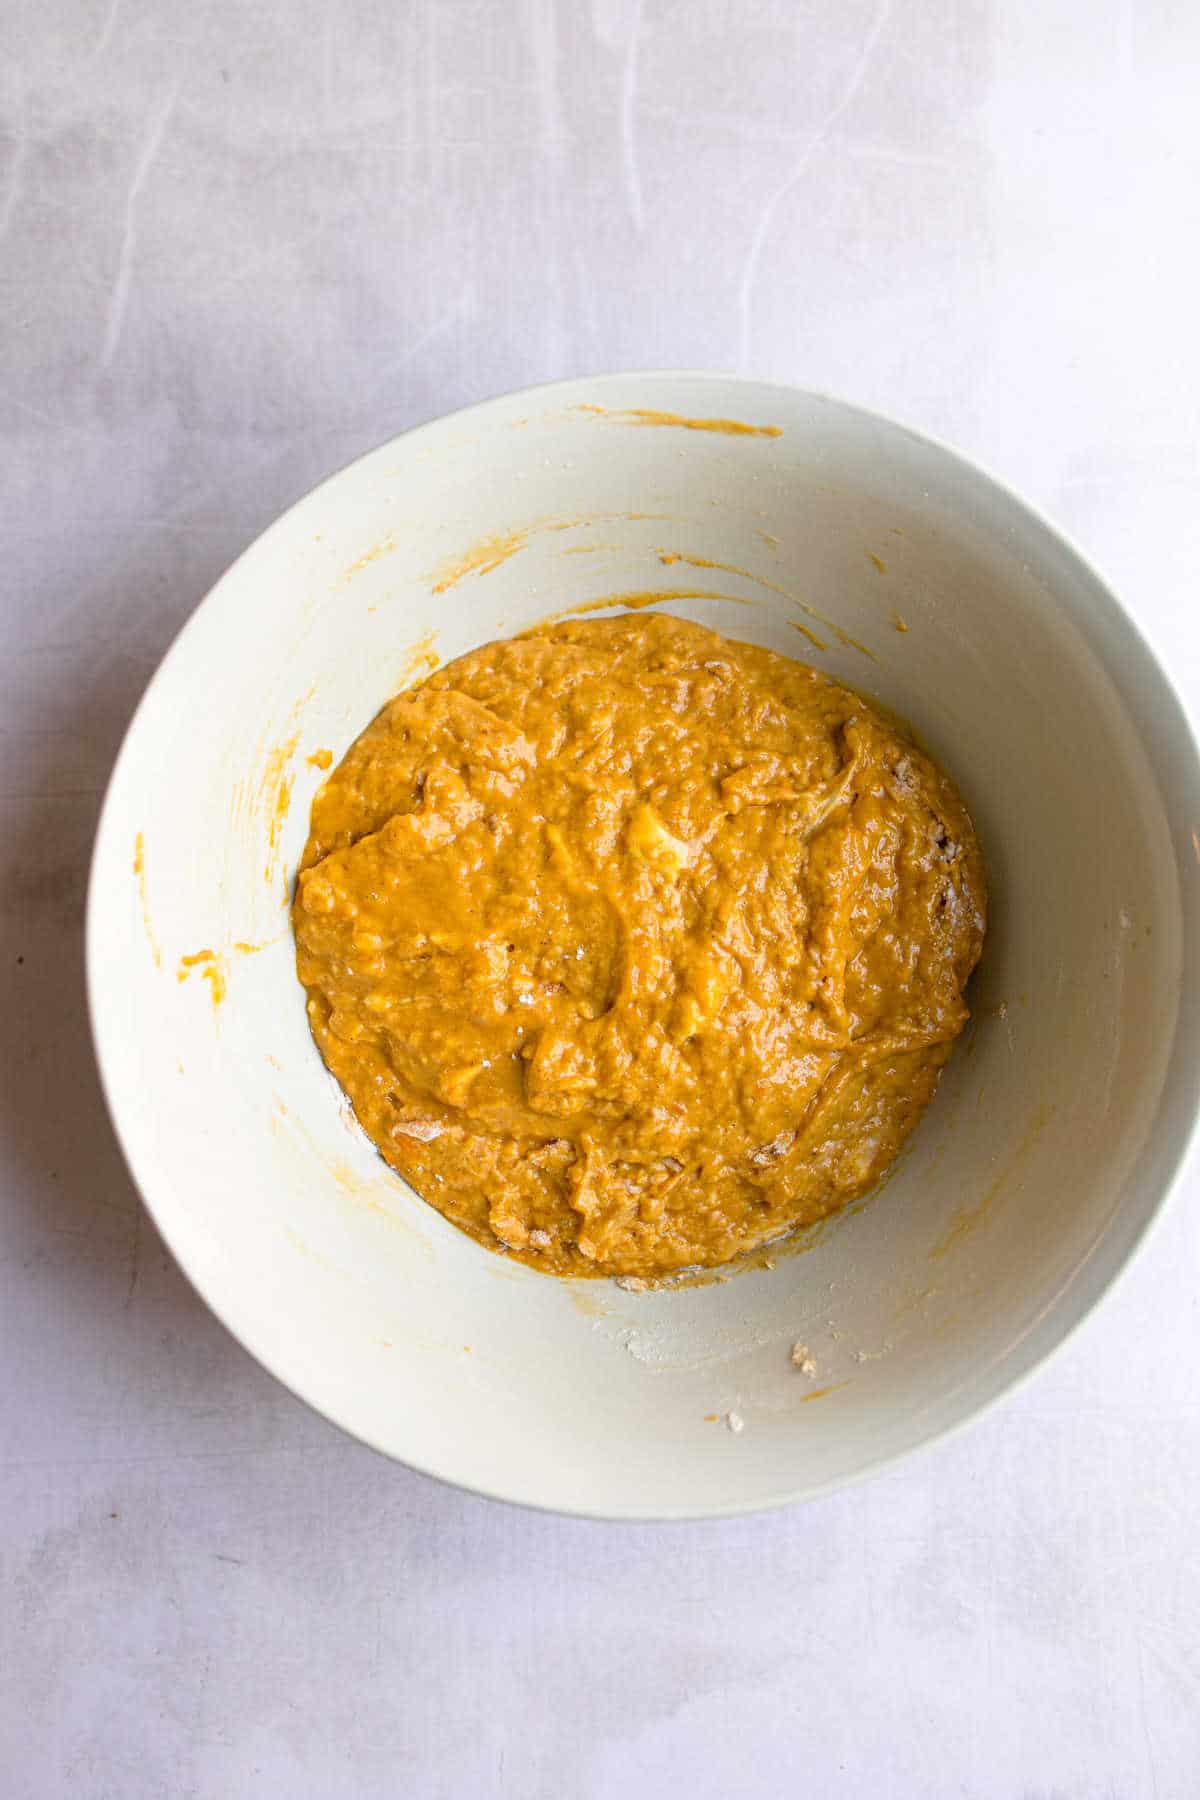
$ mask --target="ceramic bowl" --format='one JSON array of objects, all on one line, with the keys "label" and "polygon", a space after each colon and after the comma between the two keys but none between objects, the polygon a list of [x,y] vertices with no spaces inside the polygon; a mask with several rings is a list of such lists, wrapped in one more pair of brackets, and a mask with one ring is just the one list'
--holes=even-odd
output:
[{"label": "ceramic bowl", "polygon": [[[502,398],[409,432],[334,476],[274,524],[224,577],[184,629],[149,686],[114,769],[95,849],[87,922],[90,1004],[102,1079],[130,1169],[160,1231],[208,1305],[271,1372],[331,1420],[408,1465],[490,1495],[566,1512],[625,1518],[721,1515],[786,1503],[853,1480],[961,1424],[1035,1368],[1082,1319],[1131,1256],[1178,1170],[1197,1112],[1200,773],[1185,715],[1135,627],[1086,561],[1027,506],[949,450],[884,419],[810,393],[719,376],[671,373],[587,379]],[[406,1189],[353,1124],[309,1037],[288,927],[289,893],[325,751],[336,760],[388,696],[431,665],[566,608],[650,594],[664,607],[816,664],[894,708],[957,780],[974,814],[988,862],[992,918],[967,1030],[932,1107],[884,1189],[765,1267],[704,1286],[646,1293],[543,1277],[476,1246]],[[816,1374],[792,1367],[794,1342],[807,1345]]]}]

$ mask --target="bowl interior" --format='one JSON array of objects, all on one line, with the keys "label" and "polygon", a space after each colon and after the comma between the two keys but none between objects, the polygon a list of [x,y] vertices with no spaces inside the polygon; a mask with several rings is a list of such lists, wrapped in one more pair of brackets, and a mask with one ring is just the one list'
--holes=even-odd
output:
[{"label": "bowl interior", "polygon": [[[1177,705],[1136,634],[1085,564],[1018,502],[944,450],[879,419],[791,389],[684,375],[584,381],[495,402],[407,435],[336,476],[277,523],[230,572],[185,629],[149,690],[119,758],[98,838],[88,921],[91,1004],[104,1081],[132,1170],[165,1236],[206,1299],[255,1354],[307,1400],[379,1448],[454,1481],[529,1503],[615,1516],[695,1515],[771,1504],[838,1484],[960,1422],[1060,1342],[1130,1253],[1180,1158],[1195,1109],[1195,752]],[[543,1278],[479,1249],[408,1192],[357,1131],[309,1040],[286,910],[322,749],[337,758],[386,698],[429,664],[574,605],[645,595],[722,631],[799,656],[878,697],[904,717],[956,778],[975,816],[990,869],[991,923],[968,1028],[932,1108],[882,1193],[809,1237],[801,1253],[709,1286],[646,1295]],[[811,1347],[816,1377],[794,1371],[787,1352],[797,1338]]]}]

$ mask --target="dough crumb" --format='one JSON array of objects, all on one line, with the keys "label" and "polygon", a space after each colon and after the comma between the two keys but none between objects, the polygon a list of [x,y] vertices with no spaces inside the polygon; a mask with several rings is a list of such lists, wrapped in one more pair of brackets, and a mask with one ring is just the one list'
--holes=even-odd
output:
[{"label": "dough crumb", "polygon": [[430,1118],[400,1119],[391,1128],[393,1135],[400,1135],[424,1142],[436,1141],[443,1133],[444,1127],[439,1121]]},{"label": "dough crumb", "polygon": [[646,1279],[635,1276],[622,1276],[615,1278],[615,1284],[618,1288],[631,1292],[642,1292],[647,1290],[650,1284]]},{"label": "dough crumb", "polygon": [[739,1412],[731,1410],[726,1414],[726,1421],[729,1431],[734,1434],[740,1434],[744,1429],[745,1421]]},{"label": "dough crumb", "polygon": [[535,1229],[529,1232],[529,1242],[532,1247],[539,1249],[545,1249],[551,1247],[552,1241],[550,1233],[540,1229]]},{"label": "dough crumb", "polygon": [[790,1355],[792,1364],[802,1373],[808,1376],[815,1376],[817,1372],[817,1365],[809,1350],[808,1346],[798,1341],[793,1344]]}]

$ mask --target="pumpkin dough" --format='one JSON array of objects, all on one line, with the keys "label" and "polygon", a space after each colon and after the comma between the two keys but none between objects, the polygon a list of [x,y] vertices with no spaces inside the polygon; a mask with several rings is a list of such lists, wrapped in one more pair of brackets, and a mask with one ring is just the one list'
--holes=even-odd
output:
[{"label": "pumpkin dough", "polygon": [[559,623],[472,652],[393,699],[361,735],[316,795],[293,908],[298,970],[317,1047],[382,1155],[431,1205],[482,1243],[550,1273],[654,1279],[688,1268],[718,1266],[842,1207],[878,1184],[931,1097],[968,1012],[961,995],[983,944],[985,897],[980,855],[969,816],[949,779],[868,701],[806,666],[664,614]]}]

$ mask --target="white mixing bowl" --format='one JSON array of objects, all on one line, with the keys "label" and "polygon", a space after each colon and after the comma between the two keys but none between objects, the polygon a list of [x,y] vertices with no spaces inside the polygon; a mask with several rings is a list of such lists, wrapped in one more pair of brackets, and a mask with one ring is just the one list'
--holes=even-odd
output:
[{"label": "white mixing bowl", "polygon": [[[1137,632],[1091,568],[1035,513],[947,450],[879,417],[804,392],[711,375],[657,374],[581,380],[497,400],[413,431],[332,478],[275,524],[219,583],[174,644],[143,699],[113,774],[95,850],[88,918],[90,1003],[102,1078],[130,1168],[161,1232],[202,1296],[260,1361],[327,1417],[403,1462],[484,1493],[563,1511],[624,1518],[701,1516],[773,1506],[842,1484],[966,1421],[1060,1345],[1129,1258],[1179,1168],[1197,1111],[1200,772],[1185,715]],[[883,1192],[812,1235],[805,1252],[709,1286],[648,1294],[545,1278],[479,1248],[408,1191],[352,1123],[309,1038],[286,909],[323,749],[337,759],[386,698],[426,665],[580,603],[667,590],[664,606],[809,661],[887,702],[955,776],[974,814],[988,861],[992,916],[969,1027],[933,1106]],[[792,1367],[794,1341],[808,1345],[816,1375]]]}]

